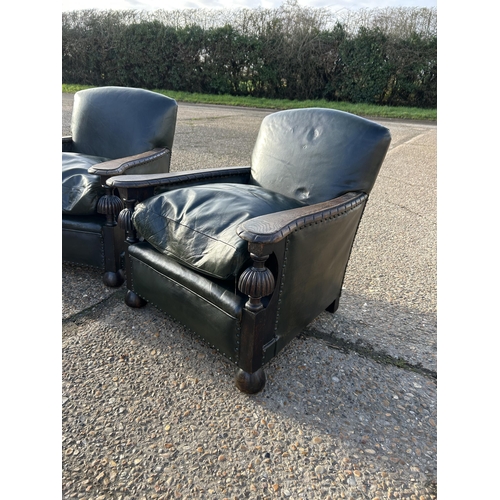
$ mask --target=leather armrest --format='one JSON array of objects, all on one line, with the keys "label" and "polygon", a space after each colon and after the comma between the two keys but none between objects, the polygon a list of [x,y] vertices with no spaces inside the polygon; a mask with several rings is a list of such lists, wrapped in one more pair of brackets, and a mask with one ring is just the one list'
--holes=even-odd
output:
[{"label": "leather armrest", "polygon": [[298,230],[305,226],[315,223],[328,218],[336,218],[365,202],[368,196],[364,193],[356,192],[349,192],[337,198],[316,204],[257,217],[244,222],[237,228],[237,234],[243,239],[251,243],[268,244],[273,244],[277,243],[294,231]]},{"label": "leather armrest", "polygon": [[149,170],[155,169],[153,163],[163,163],[167,161],[169,166],[170,158],[170,150],[166,148],[155,148],[151,150],[137,155],[111,160],[97,164],[89,169],[89,173],[106,176],[121,175],[128,172],[140,172],[141,168],[146,166]]},{"label": "leather armrest", "polygon": [[250,175],[250,167],[226,167],[220,168],[203,169],[188,171],[172,172],[163,174],[129,175],[109,178],[106,182],[108,186],[120,189],[135,189],[163,187],[203,183],[206,182],[238,182],[232,179],[245,177]]}]

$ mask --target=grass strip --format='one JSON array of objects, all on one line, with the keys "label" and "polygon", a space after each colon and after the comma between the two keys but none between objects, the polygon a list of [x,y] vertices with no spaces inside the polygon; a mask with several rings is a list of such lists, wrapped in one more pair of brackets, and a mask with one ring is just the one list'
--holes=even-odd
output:
[{"label": "grass strip", "polygon": [[[203,94],[157,89],[152,91],[171,97],[179,102],[220,105],[237,106],[281,110],[314,107],[333,109],[349,112],[357,115],[371,117],[433,121],[437,121],[437,110],[411,107],[399,107],[383,106],[361,103],[333,102],[322,100],[304,100],[306,101],[273,99],[240,96]],[[73,84],[62,84],[62,93],[73,93],[93,86],[88,86]]]}]

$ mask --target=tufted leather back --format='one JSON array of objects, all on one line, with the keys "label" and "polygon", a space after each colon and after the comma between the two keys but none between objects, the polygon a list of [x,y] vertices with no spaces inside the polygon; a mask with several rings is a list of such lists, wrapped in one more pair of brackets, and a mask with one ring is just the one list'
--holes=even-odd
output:
[{"label": "tufted leather back", "polygon": [[310,204],[322,202],[352,191],[359,191],[369,194],[372,188],[388,149],[391,139],[388,129],[372,121],[341,111],[319,108],[307,108],[277,112],[267,116],[263,121],[253,150],[250,182],[305,203]]},{"label": "tufted leather back", "polygon": [[143,89],[120,87],[102,87],[80,91],[75,94],[71,126],[73,140],[76,152],[114,159],[142,153],[157,147],[172,149],[177,115],[177,102],[171,98]]}]

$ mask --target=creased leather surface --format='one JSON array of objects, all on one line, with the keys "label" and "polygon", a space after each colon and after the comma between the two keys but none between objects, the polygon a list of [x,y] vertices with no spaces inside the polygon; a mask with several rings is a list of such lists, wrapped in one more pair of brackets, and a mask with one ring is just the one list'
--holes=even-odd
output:
[{"label": "creased leather surface", "polygon": [[160,274],[166,276],[173,280],[180,285],[189,289],[201,297],[210,302],[233,318],[240,318],[242,307],[247,298],[237,291],[237,286],[234,279],[224,280],[218,280],[196,273],[180,264],[175,260],[158,253],[148,242],[140,242],[129,247],[131,256],[143,261]]},{"label": "creased leather surface", "polygon": [[[104,194],[99,177],[88,172],[89,168],[103,162],[136,156],[158,148],[158,151],[171,150],[174,137],[177,113],[177,102],[171,98],[143,89],[120,87],[103,87],[83,90],[75,93],[71,126],[72,132],[71,141],[63,139],[63,149],[69,150],[68,144],[64,149],[65,141],[71,145],[71,152],[63,153],[62,214],[81,215],[95,214],[98,198]],[[169,152],[164,161],[152,161],[133,167],[135,173],[168,171],[170,164]],[[152,153],[152,160],[157,157]]]},{"label": "creased leather surface", "polygon": [[177,113],[177,102],[171,98],[143,89],[116,87],[104,87],[85,90],[75,93],[71,127],[75,150],[93,155],[101,155],[113,159],[135,155],[159,147],[172,148],[174,137]]},{"label": "creased leather surface", "polygon": [[88,169],[94,165],[101,162],[107,161],[107,158],[76,153],[62,153],[62,213],[68,215],[92,215],[96,213],[97,203],[99,199],[105,192],[101,185],[100,177],[97,175],[89,174]]},{"label": "creased leather surface", "polygon": [[388,129],[372,121],[347,113],[335,110],[315,108],[282,111],[266,116],[262,122],[252,156],[251,183],[296,199],[309,204],[319,203],[339,196],[350,191],[361,191],[369,195],[390,144],[390,134]]},{"label": "creased leather surface", "polygon": [[302,206],[298,201],[267,190],[257,186],[228,183],[181,188],[155,196],[137,205],[133,218],[134,225],[140,234],[156,249],[201,272],[222,279],[235,276],[249,257],[247,243],[237,235],[236,230],[239,224],[254,217]]}]

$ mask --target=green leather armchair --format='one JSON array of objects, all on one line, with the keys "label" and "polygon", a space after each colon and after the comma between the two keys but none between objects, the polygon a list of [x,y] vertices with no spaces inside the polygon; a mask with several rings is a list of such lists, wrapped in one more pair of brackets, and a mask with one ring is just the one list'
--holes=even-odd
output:
[{"label": "green leather armchair", "polygon": [[264,365],[274,357],[322,311],[335,312],[338,307],[345,273],[356,233],[366,204],[391,140],[389,130],[374,122],[340,111],[312,108],[272,113],[263,120],[252,155],[251,167],[233,167],[190,171],[160,175],[135,175],[109,178],[107,185],[118,190],[126,205],[117,220],[127,233],[126,270],[128,290],[125,301],[130,307],[139,307],[149,302],[187,326],[236,365],[236,385],[242,392],[255,393],[265,387]]},{"label": "green leather armchair", "polygon": [[123,207],[121,200],[106,183],[108,177],[125,174],[163,173],[169,171],[171,152],[176,125],[177,103],[173,99],[147,90],[121,87],[104,87],[83,90],[75,94],[71,123],[72,136],[62,137],[62,253],[63,261],[99,268],[104,271],[103,281],[108,286],[119,286],[124,282],[122,267],[125,234],[116,224],[116,217]]}]

